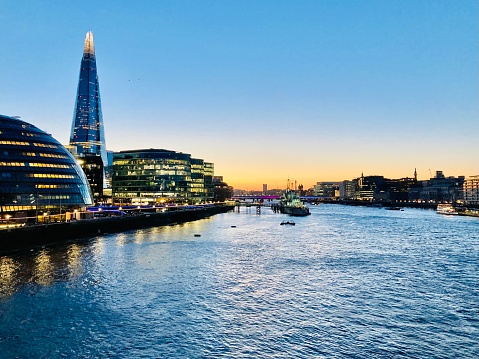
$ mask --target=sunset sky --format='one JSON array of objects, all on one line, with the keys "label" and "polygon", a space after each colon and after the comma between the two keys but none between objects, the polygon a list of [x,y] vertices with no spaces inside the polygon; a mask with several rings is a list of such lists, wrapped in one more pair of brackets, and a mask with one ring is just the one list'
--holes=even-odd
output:
[{"label": "sunset sky", "polygon": [[320,181],[339,181],[365,175],[383,175],[389,178],[411,177],[416,167],[420,180],[441,169],[446,176],[479,175],[479,3],[475,0],[448,1],[300,0],[218,0],[84,1],[0,0],[0,114],[20,117],[52,135],[61,143],[68,144],[85,33],[91,29],[94,36],[107,148],[114,151],[144,148],[163,148],[187,153],[215,164],[215,173],[235,188],[260,189],[265,182],[269,188],[284,188],[288,178],[309,187]]}]

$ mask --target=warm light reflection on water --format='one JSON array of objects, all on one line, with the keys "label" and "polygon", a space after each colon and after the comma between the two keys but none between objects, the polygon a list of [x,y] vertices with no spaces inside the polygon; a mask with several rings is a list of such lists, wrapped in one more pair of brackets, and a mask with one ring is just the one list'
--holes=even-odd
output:
[{"label": "warm light reflection on water", "polygon": [[12,258],[8,257],[0,257],[0,296],[7,296],[13,293],[15,289],[16,280],[15,273],[18,270],[19,266]]},{"label": "warm light reflection on water", "polygon": [[81,256],[81,247],[76,244],[72,244],[68,247],[67,252],[67,257],[70,280],[80,275],[81,275],[82,271]]},{"label": "warm light reflection on water", "polygon": [[48,250],[41,250],[36,256],[34,260],[35,264],[33,272],[32,280],[36,283],[42,285],[48,285],[52,283],[54,278],[53,277],[53,273],[54,268]]}]

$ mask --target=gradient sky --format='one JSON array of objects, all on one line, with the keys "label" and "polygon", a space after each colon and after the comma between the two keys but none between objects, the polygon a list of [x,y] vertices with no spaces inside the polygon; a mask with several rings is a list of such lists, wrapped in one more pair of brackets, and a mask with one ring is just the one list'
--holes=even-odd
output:
[{"label": "gradient sky", "polygon": [[215,163],[215,172],[236,188],[260,189],[265,182],[269,188],[285,188],[288,177],[309,188],[318,181],[336,181],[377,174],[390,178],[411,177],[416,167],[420,179],[430,178],[429,171],[443,170],[446,176],[479,175],[479,3],[475,0],[445,1],[303,0],[218,0],[84,1],[0,0],[0,114],[18,116],[52,135],[62,143],[68,144],[85,33],[90,30],[94,34],[107,148],[114,151],[143,148],[162,148],[188,153]]}]

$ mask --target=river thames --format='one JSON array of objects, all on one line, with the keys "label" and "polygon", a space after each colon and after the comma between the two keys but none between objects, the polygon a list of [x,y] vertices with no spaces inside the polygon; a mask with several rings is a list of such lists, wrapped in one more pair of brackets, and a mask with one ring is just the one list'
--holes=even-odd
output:
[{"label": "river thames", "polygon": [[479,358],[479,219],[459,216],[441,216],[430,210],[408,209],[394,212],[379,208],[321,205],[311,207],[312,216],[294,219],[296,226],[280,226],[280,221],[293,218],[263,209],[261,214],[231,212],[195,222],[101,236],[71,244],[0,257],[0,357],[6,358],[362,358]]}]

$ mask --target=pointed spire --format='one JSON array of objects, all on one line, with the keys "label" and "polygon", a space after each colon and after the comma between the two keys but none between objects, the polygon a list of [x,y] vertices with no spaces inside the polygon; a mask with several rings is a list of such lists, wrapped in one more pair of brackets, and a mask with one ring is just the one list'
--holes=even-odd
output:
[{"label": "pointed spire", "polygon": [[95,54],[93,37],[93,33],[90,31],[88,31],[85,38],[84,47],[84,54],[96,55]]}]

